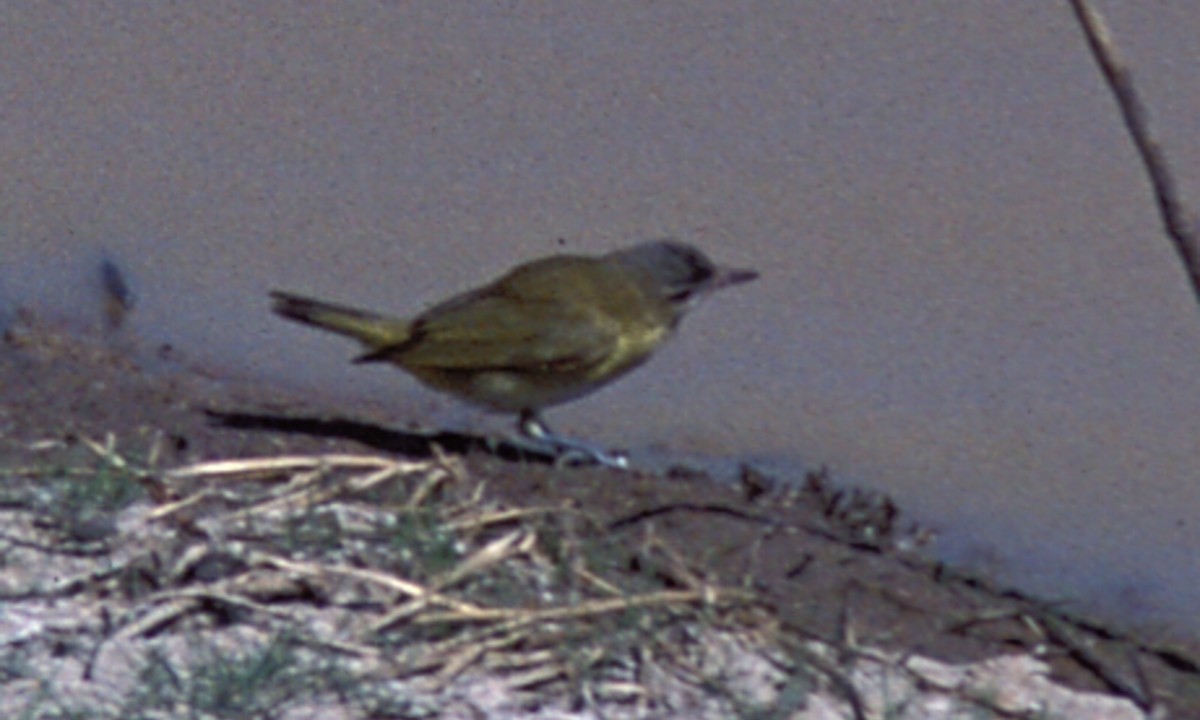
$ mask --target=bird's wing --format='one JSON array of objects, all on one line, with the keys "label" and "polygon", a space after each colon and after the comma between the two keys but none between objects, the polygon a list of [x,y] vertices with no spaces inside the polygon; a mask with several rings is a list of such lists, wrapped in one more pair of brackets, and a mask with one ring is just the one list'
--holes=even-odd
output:
[{"label": "bird's wing", "polygon": [[562,303],[536,298],[495,294],[487,296],[464,297],[433,309],[415,321],[407,341],[376,351],[364,359],[393,361],[408,367],[453,370],[503,369],[532,372],[573,372],[603,362],[617,344],[619,330],[607,316]]}]

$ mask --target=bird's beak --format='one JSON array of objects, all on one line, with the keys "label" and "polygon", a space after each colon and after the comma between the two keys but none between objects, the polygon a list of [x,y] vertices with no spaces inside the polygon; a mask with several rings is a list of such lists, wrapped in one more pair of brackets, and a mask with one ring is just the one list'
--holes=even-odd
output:
[{"label": "bird's beak", "polygon": [[729,268],[721,267],[718,268],[711,287],[715,290],[752,281],[759,277],[759,272],[749,269]]}]

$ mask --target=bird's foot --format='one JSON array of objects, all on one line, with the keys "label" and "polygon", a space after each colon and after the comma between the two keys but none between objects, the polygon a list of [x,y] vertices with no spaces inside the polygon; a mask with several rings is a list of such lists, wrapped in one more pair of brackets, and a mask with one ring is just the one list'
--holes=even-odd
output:
[{"label": "bird's foot", "polygon": [[590,444],[555,434],[534,414],[522,414],[519,425],[520,430],[523,436],[518,444],[526,444],[537,451],[548,452],[556,456],[555,464],[562,466],[586,464],[595,464],[616,469],[625,470],[630,469],[627,455],[620,451],[605,450]]}]

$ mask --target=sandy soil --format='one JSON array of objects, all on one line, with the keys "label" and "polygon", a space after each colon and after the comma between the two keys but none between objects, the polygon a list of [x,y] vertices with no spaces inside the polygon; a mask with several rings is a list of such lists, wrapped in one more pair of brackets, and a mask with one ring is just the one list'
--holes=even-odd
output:
[{"label": "sandy soil", "polygon": [[686,549],[677,562],[698,576],[752,593],[778,632],[802,642],[819,641],[828,649],[871,648],[873,652],[965,663],[1010,656],[1036,657],[1051,667],[1050,679],[1072,688],[1129,699],[1149,716],[1200,717],[1200,646],[1183,642],[1148,641],[1124,630],[1101,627],[1056,613],[1049,605],[993,587],[986,578],[967,578],[920,556],[921,531],[907,526],[900,511],[886,498],[856,492],[814,472],[802,488],[783,489],[749,467],[736,487],[723,486],[683,466],[662,476],[592,467],[562,468],[491,446],[486,440],[448,433],[431,436],[384,427],[327,407],[316,407],[277,389],[242,386],[204,373],[163,347],[152,362],[138,362],[102,338],[80,338],[49,327],[25,313],[13,318],[0,349],[0,469],[25,465],[42,450],[94,443],[154,454],[157,467],[170,468],[203,461],[307,453],[363,453],[428,461],[437,445],[453,455],[462,454],[467,474],[488,479],[481,489],[489,501],[508,507],[578,507],[615,539],[643,542],[649,532],[667,547]]}]

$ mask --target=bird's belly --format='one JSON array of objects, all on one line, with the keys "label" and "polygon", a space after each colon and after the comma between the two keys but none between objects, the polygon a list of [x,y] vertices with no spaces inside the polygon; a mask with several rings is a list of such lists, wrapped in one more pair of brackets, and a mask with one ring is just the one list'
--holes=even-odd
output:
[{"label": "bird's belly", "polygon": [[537,409],[564,403],[590,393],[615,377],[593,378],[584,373],[534,372],[499,370],[477,370],[468,371],[427,369],[412,373],[423,383],[433,389],[456,397],[460,399],[495,411],[516,413],[529,409]]},{"label": "bird's belly", "polygon": [[568,402],[588,394],[621,377],[646,361],[670,333],[669,328],[649,328],[635,332],[624,332],[620,339],[600,361],[587,365],[564,367],[551,364],[541,368],[494,369],[405,368],[430,388],[496,411],[517,413],[526,410],[535,410]]}]

